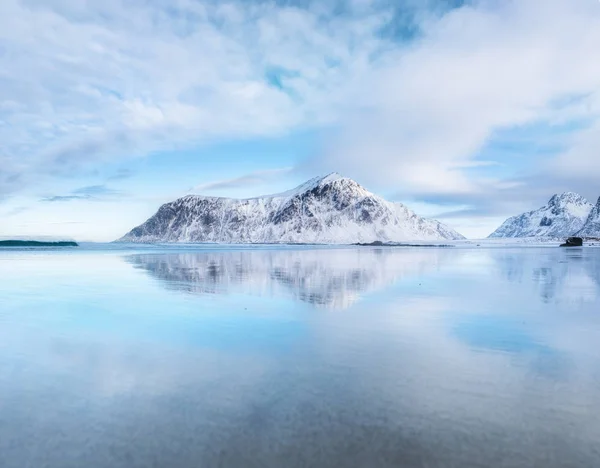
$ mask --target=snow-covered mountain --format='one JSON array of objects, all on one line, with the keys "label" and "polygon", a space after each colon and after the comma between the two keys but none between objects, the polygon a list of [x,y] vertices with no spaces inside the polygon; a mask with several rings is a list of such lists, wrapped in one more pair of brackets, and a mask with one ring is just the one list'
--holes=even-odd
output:
[{"label": "snow-covered mountain", "polygon": [[593,207],[586,199],[576,193],[566,192],[561,195],[554,195],[545,206],[533,211],[509,218],[494,232],[489,236],[490,238],[523,237],[561,237],[573,235],[583,228]]},{"label": "snow-covered mountain", "polygon": [[422,240],[449,240],[464,239],[460,234],[437,221],[421,218],[401,203],[391,203],[369,192],[353,180],[334,173],[325,177],[312,179],[293,190],[279,194],[249,199],[235,199],[194,195],[189,195],[161,206],[156,214],[119,240],[125,242],[203,242],[226,243],[305,243],[344,244],[360,242]]},{"label": "snow-covered mountain", "polygon": [[600,237],[600,197],[595,205],[591,210],[587,219],[581,231],[577,232],[577,235],[583,237]]}]

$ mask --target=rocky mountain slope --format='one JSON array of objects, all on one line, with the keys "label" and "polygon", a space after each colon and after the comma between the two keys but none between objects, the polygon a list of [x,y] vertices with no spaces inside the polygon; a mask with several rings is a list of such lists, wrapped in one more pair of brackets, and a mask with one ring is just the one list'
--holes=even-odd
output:
[{"label": "rocky mountain slope", "polygon": [[566,192],[560,195],[554,195],[545,206],[533,211],[509,218],[493,233],[488,237],[493,238],[522,237],[559,237],[570,236],[582,230],[594,206],[580,195],[570,192]]},{"label": "rocky mountain slope", "polygon": [[576,235],[582,237],[600,237],[600,197],[595,205],[591,210],[587,219],[581,231],[577,232]]},{"label": "rocky mountain slope", "polygon": [[360,242],[422,240],[454,240],[464,238],[460,234],[437,221],[422,218],[400,203],[391,203],[371,193],[354,181],[334,173],[325,177],[312,179],[293,190],[275,195],[246,199],[235,199],[194,195],[189,195],[161,206],[157,213],[141,225],[135,228],[119,240],[125,242],[199,242],[222,243],[307,243],[346,244]]}]

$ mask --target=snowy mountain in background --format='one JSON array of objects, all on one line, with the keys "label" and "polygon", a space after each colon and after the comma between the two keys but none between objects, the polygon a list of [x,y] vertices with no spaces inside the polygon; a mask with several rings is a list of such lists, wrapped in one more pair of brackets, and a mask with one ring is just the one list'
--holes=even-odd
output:
[{"label": "snowy mountain in background", "polygon": [[334,173],[325,177],[312,179],[293,190],[279,194],[255,198],[241,199],[189,195],[161,206],[156,214],[121,238],[121,242],[198,242],[221,243],[312,243],[337,244],[366,243],[376,241],[439,240],[451,240],[464,239],[456,231],[434,220],[422,218],[400,203],[391,203],[369,192],[353,180]]},{"label": "snowy mountain in background", "polygon": [[600,197],[595,205],[591,210],[587,219],[581,231],[577,232],[577,235],[583,237],[600,237]]},{"label": "snowy mountain in background", "polygon": [[493,238],[522,237],[561,237],[573,235],[583,228],[593,207],[586,199],[575,193],[567,192],[560,195],[554,195],[546,205],[537,210],[528,212],[508,219],[493,233],[488,237]]}]

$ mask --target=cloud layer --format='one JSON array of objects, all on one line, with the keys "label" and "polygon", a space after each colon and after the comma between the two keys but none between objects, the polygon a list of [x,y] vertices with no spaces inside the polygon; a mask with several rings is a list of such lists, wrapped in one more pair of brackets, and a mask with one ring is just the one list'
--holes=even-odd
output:
[{"label": "cloud layer", "polygon": [[88,186],[79,188],[74,190],[67,195],[55,195],[42,198],[41,201],[48,202],[65,202],[77,200],[103,200],[120,198],[123,194],[123,192],[110,188],[105,185],[95,185],[93,186]]},{"label": "cloud layer", "polygon": [[[336,170],[371,186],[396,191],[399,198],[408,197],[430,202],[469,205],[468,214],[503,213],[568,188],[595,199],[600,168],[600,66],[600,3],[590,0],[482,0],[465,3],[442,1],[396,3],[379,0],[271,2],[174,0],[170,2],[31,0],[3,0],[0,9],[0,198],[24,189],[47,177],[70,177],[123,158],[142,157],[155,151],[183,149],[207,141],[276,136],[317,128],[325,135],[321,154],[299,166],[310,174]],[[251,180],[224,181],[218,188],[265,178],[254,173]],[[126,169],[119,178],[130,176]]]},{"label": "cloud layer", "polygon": [[[391,51],[369,76],[370,90],[361,95],[369,112],[355,113],[345,125],[340,137],[332,141],[320,162],[329,167],[347,166],[349,172],[380,181],[383,177],[396,184],[400,193],[408,195],[463,197],[469,201],[474,195],[518,192],[520,197],[543,185],[545,190],[552,190],[568,181],[584,190],[591,188],[589,183],[600,175],[600,124],[600,62],[591,59],[600,48],[600,4],[591,1],[525,0],[503,2],[483,1],[464,6],[423,24],[423,35],[408,46]],[[522,154],[493,161],[488,160],[494,141],[501,144],[513,130],[536,139],[538,147],[532,152],[523,141],[517,148]],[[533,177],[540,173],[553,179],[551,184],[542,184]],[[499,170],[493,163],[505,166]]]},{"label": "cloud layer", "polygon": [[201,195],[207,193],[220,190],[235,189],[242,187],[254,186],[272,182],[275,178],[280,177],[292,171],[292,168],[280,168],[269,170],[257,171],[237,177],[215,181],[193,187],[190,191]]},{"label": "cloud layer", "polygon": [[11,192],[40,174],[69,175],[117,157],[142,155],[162,149],[174,149],[210,139],[277,135],[299,128],[334,123],[347,102],[347,93],[381,43],[373,38],[386,19],[379,9],[357,6],[341,16],[326,5],[310,4],[307,8],[248,2],[200,2],[181,0],[166,3],[111,0],[101,2],[29,1],[6,0],[0,7],[0,67],[5,71],[0,78],[0,139],[4,142],[1,154],[0,192]]}]

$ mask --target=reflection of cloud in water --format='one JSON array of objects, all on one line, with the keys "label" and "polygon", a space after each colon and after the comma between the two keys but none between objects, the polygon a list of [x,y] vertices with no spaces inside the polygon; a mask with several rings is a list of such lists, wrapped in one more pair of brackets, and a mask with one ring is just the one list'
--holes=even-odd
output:
[{"label": "reflection of cloud in water", "polygon": [[419,275],[439,268],[452,252],[444,249],[364,249],[269,250],[204,252],[169,254],[140,254],[126,257],[126,261],[160,279],[166,288],[201,294],[216,294],[239,293],[264,296],[291,296],[298,300],[320,307],[339,309],[347,308],[358,300],[362,294],[384,288],[405,277]]},{"label": "reflection of cloud in water", "polygon": [[572,366],[565,354],[540,341],[539,337],[535,337],[535,330],[529,325],[513,317],[505,317],[497,315],[471,315],[454,322],[453,331],[456,337],[473,349],[485,350],[508,355],[519,356],[527,361],[527,367],[538,375],[557,380],[565,379]]}]

